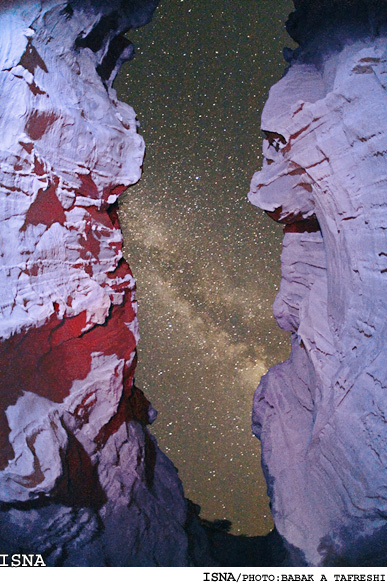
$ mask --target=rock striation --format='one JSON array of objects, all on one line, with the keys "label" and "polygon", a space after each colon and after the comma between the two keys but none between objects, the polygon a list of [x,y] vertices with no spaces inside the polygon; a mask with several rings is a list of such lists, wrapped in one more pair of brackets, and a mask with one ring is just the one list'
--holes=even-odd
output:
[{"label": "rock striation", "polygon": [[[134,49],[123,33],[149,22],[158,0],[47,0],[18,2],[5,0],[0,7],[1,162],[0,327],[0,548],[3,553],[40,552],[48,566],[184,566],[192,564],[192,542],[186,534],[187,505],[176,469],[160,450],[147,428],[157,415],[134,381],[138,332],[134,277],[122,255],[122,239],[116,207],[117,196],[140,179],[144,148],[133,108],[118,101],[112,83],[121,64],[132,56]],[[196,539],[202,535],[195,524]]]},{"label": "rock striation", "polygon": [[262,379],[253,402],[253,430],[262,442],[262,459],[276,527],[286,543],[292,565],[386,565],[387,555],[387,378],[386,355],[387,215],[387,5],[386,1],[338,0],[298,0],[288,23],[288,31],[300,45],[296,51],[284,51],[290,65],[280,82],[273,86],[262,115],[262,129],[266,133],[263,169],[252,178],[249,199],[284,226],[281,287],[274,304],[274,315],[281,327],[291,332],[291,355],[289,360],[272,368]]}]

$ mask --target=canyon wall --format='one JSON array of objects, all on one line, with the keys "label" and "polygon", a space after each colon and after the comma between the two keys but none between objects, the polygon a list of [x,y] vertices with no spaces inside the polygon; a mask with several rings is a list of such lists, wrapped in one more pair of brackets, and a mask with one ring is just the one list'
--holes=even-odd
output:
[{"label": "canyon wall", "polygon": [[[211,564],[205,535],[187,505],[177,471],[160,450],[147,427],[157,414],[134,382],[138,336],[134,278],[122,255],[122,239],[116,207],[117,196],[140,179],[144,148],[133,109],[117,100],[112,84],[120,65],[134,54],[123,32],[149,22],[158,0],[50,0],[4,1],[0,9],[1,159],[0,182],[0,334],[0,552],[39,552],[51,566],[182,566]],[[384,565],[386,560],[387,466],[386,344],[387,210],[386,196],[387,64],[386,0],[297,0],[287,28],[301,48],[286,53],[290,69],[272,89],[261,120],[266,135],[264,168],[253,177],[249,200],[285,225],[281,287],[273,309],[279,325],[293,334],[290,360],[273,368],[262,380],[254,398],[253,429],[262,442],[263,460],[275,523],[287,546],[290,562],[295,565]]]},{"label": "canyon wall", "polygon": [[262,442],[262,459],[276,527],[287,545],[292,565],[386,565],[387,556],[387,369],[386,365],[387,303],[386,299],[387,265],[387,8],[386,1],[334,0],[316,1],[298,0],[287,29],[300,46],[296,51],[284,50],[290,65],[282,79],[272,88],[262,115],[262,130],[266,133],[263,169],[253,176],[249,200],[285,225],[282,258],[282,283],[273,310],[279,326],[291,332],[292,348],[289,360],[272,368],[261,381],[254,398],[253,430]]},{"label": "canyon wall", "polygon": [[149,22],[158,0],[73,0],[5,1],[0,8],[1,162],[0,328],[1,332],[0,427],[0,549],[4,553],[41,553],[48,566],[190,565],[194,546],[186,533],[187,505],[176,469],[160,450],[146,426],[157,416],[146,397],[134,384],[138,332],[135,281],[122,253],[122,238],[117,215],[116,197],[140,178],[145,146],[132,108],[118,101],[112,83],[121,63],[131,58],[134,49],[123,33]]}]

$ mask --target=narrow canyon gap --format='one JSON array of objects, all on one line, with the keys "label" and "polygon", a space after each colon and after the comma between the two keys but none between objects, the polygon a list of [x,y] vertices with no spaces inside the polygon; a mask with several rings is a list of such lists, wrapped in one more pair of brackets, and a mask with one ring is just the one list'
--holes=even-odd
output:
[{"label": "narrow canyon gap", "polygon": [[281,78],[286,65],[281,50],[292,41],[285,31],[285,22],[292,7],[292,3],[250,0],[243,3],[205,0],[192,1],[161,2],[150,24],[128,36],[136,46],[135,58],[123,67],[115,82],[119,98],[134,106],[147,147],[143,178],[120,199],[120,218],[124,236],[124,252],[136,276],[141,339],[136,379],[160,414],[152,428],[161,446],[178,468],[187,496],[201,506],[203,518],[230,520],[232,532],[253,535],[265,535],[272,527],[260,462],[259,442],[250,434],[253,391],[267,368],[289,356],[289,340],[273,319],[272,306],[279,283],[282,228],[249,203],[246,195],[252,174],[260,163],[261,147],[260,115],[271,85]]}]

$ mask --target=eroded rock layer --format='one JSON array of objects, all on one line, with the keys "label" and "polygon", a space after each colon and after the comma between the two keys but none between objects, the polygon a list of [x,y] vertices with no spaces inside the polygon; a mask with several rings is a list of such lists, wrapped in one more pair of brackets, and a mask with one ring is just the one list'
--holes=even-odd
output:
[{"label": "eroded rock layer", "polygon": [[250,201],[285,225],[281,287],[274,305],[274,314],[280,326],[293,334],[290,360],[272,368],[262,380],[255,394],[253,414],[253,430],[262,441],[263,461],[276,527],[286,542],[294,565],[384,565],[387,557],[387,422],[386,334],[387,220],[387,47],[385,2],[335,1],[314,2],[303,0],[295,3],[297,9],[290,19],[288,29],[302,46],[294,52],[286,51],[290,66],[282,80],[272,88],[262,116],[262,128],[266,134],[263,169],[252,178]]},{"label": "eroded rock layer", "polygon": [[146,427],[156,413],[133,381],[138,337],[134,278],[122,255],[122,238],[115,205],[119,193],[140,179],[144,148],[133,109],[117,100],[112,83],[120,65],[131,57],[133,49],[122,33],[149,21],[158,0],[109,1],[89,0],[45,0],[3,3],[0,10],[1,160],[0,187],[1,191],[0,352],[0,551],[42,553],[47,565],[188,565],[191,560],[184,526],[187,518],[186,500],[175,468],[160,450]]}]

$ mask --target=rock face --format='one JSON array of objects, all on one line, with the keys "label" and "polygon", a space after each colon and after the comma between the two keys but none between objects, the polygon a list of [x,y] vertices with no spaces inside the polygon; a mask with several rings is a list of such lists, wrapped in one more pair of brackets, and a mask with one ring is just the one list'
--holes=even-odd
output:
[{"label": "rock face", "polygon": [[255,394],[253,413],[253,431],[262,440],[263,462],[276,527],[286,542],[293,565],[385,565],[387,556],[387,398],[386,336],[387,234],[387,9],[386,2],[330,1],[305,1],[295,2],[296,11],[289,20],[288,29],[300,46],[294,53],[286,52],[290,65],[282,80],[272,88],[262,116],[262,128],[266,134],[263,169],[253,177],[249,199],[285,226],[282,260],[282,282],[274,307],[274,314],[280,326],[292,333],[292,352],[289,360],[272,368],[262,380]]},{"label": "rock face", "polygon": [[146,426],[155,419],[155,412],[133,381],[138,333],[134,278],[122,255],[122,240],[115,203],[120,192],[140,179],[144,150],[133,109],[117,100],[112,84],[120,64],[132,56],[133,48],[122,34],[130,28],[141,26],[150,19],[158,0],[109,1],[95,0],[50,0],[15,2],[5,0],[0,8],[1,162],[0,328],[1,332],[0,427],[0,550],[5,553],[26,552],[41,553],[48,566],[188,565],[191,561],[186,531],[187,506],[175,467],[161,452]]}]

